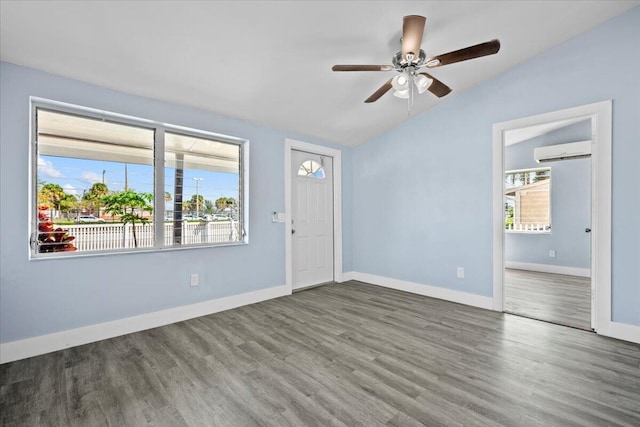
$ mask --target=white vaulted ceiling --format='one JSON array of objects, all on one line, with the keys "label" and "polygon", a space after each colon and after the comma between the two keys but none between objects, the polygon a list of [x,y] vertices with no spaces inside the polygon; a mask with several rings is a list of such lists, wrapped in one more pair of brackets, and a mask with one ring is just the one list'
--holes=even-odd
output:
[{"label": "white vaulted ceiling", "polygon": [[332,64],[390,64],[392,55],[399,50],[402,16],[410,14],[426,15],[426,29],[422,46],[429,57],[496,38],[501,40],[502,50],[496,55],[434,69],[429,72],[451,87],[454,92],[441,100],[428,93],[417,97],[412,115],[419,113],[516,65],[640,3],[636,1],[438,1],[418,2],[396,1],[335,1],[315,2],[240,1],[226,2],[76,1],[14,2],[2,1],[0,8],[0,58],[5,61],[38,69],[121,91],[189,106],[350,146],[356,145],[408,119],[406,101],[388,94],[370,105],[362,102],[396,72],[366,72],[336,73],[331,71]]}]

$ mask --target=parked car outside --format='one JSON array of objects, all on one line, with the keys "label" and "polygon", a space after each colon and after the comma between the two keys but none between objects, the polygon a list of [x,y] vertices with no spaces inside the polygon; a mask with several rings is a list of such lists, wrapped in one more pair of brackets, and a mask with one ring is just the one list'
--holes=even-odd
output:
[{"label": "parked car outside", "polygon": [[105,223],[105,220],[101,218],[96,217],[93,215],[81,215],[77,217],[76,217],[74,221],[74,222],[79,223]]},{"label": "parked car outside", "polygon": [[183,221],[204,221],[207,219],[203,216],[205,215],[199,215],[197,216],[193,214],[186,214],[182,216]]},{"label": "parked car outside", "polygon": [[212,216],[212,220],[217,221],[227,221],[231,219],[227,216],[222,214],[213,214]]}]

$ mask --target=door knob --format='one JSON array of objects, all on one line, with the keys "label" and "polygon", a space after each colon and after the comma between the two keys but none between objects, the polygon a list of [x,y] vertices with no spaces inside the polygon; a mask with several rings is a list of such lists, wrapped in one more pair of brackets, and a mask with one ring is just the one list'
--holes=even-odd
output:
[{"label": "door knob", "polygon": [[592,232],[591,231],[591,228],[585,228],[585,232],[588,233]]},{"label": "door knob", "polygon": [[292,229],[291,232],[291,234],[295,234],[296,230],[294,229]]}]

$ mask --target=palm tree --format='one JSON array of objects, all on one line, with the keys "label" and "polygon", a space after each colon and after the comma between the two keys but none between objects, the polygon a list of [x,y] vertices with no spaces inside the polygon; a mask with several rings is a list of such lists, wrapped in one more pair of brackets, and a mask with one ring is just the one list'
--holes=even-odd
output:
[{"label": "palm tree", "polygon": [[91,188],[83,195],[82,200],[89,209],[93,211],[97,210],[99,215],[100,209],[103,204],[103,198],[109,194],[109,190],[106,184],[99,182],[93,184]]}]

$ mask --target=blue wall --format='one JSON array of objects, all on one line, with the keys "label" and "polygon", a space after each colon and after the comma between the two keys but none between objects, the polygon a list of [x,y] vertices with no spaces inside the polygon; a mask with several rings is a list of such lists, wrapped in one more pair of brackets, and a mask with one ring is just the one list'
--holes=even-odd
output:
[{"label": "blue wall", "polygon": [[[551,167],[551,233],[538,234],[510,232],[505,234],[505,261],[563,266],[589,269],[591,261],[590,252],[590,234],[585,233],[585,228],[590,227],[591,193],[591,159],[578,159],[559,161],[543,164],[536,163],[534,159],[534,148],[544,146],[580,141],[591,140],[591,122],[587,120],[546,134],[541,136],[506,147],[505,152],[505,170],[512,170],[545,167]],[[549,250],[556,250],[556,258],[549,257]]]},{"label": "blue wall", "polygon": [[[189,108],[126,94],[6,63],[0,63],[0,147],[1,193],[0,216],[0,342],[7,342],[260,289],[285,284],[284,225],[271,223],[271,211],[284,211],[284,139],[289,138],[330,146],[320,141]],[[145,253],[48,260],[28,261],[28,234],[30,213],[28,209],[29,147],[29,95],[250,139],[250,244],[245,246],[191,249],[158,253]],[[351,218],[351,148],[337,147],[343,150],[344,217]],[[344,222],[344,271],[351,271],[351,221]],[[200,287],[189,288],[190,272],[200,272]]]},{"label": "blue wall", "polygon": [[[130,95],[2,62],[0,66],[0,343],[26,338],[284,284],[284,225],[270,223],[270,212],[283,210],[284,139],[288,137],[324,145],[317,140],[186,107]],[[640,230],[637,226],[640,198],[637,170],[640,163],[640,51],[640,7],[608,22],[462,94],[451,94],[447,101],[352,150],[343,147],[343,270],[364,272],[488,296],[492,295],[492,124],[499,122],[613,98],[613,320],[640,326]],[[251,139],[251,166],[250,245],[243,246],[55,260],[28,261],[28,186],[29,96],[36,96]],[[190,289],[188,282],[190,272],[201,273],[201,286]],[[465,279],[456,279],[457,266],[466,267]]]},{"label": "blue wall", "polygon": [[[640,163],[640,54],[640,6],[552,49],[464,93],[450,95],[450,99],[354,149],[353,156],[353,243],[353,267],[356,271],[464,291],[485,296],[492,296],[492,124],[609,99],[613,99],[613,164],[612,309],[614,321],[640,325],[640,229],[637,224],[640,201],[638,170]],[[456,279],[456,266],[465,267],[465,279]],[[445,77],[446,71],[433,70],[436,77]],[[509,40],[503,40],[503,48],[508,48]],[[466,67],[461,63],[450,67]],[[398,101],[398,109],[405,105]]]}]

